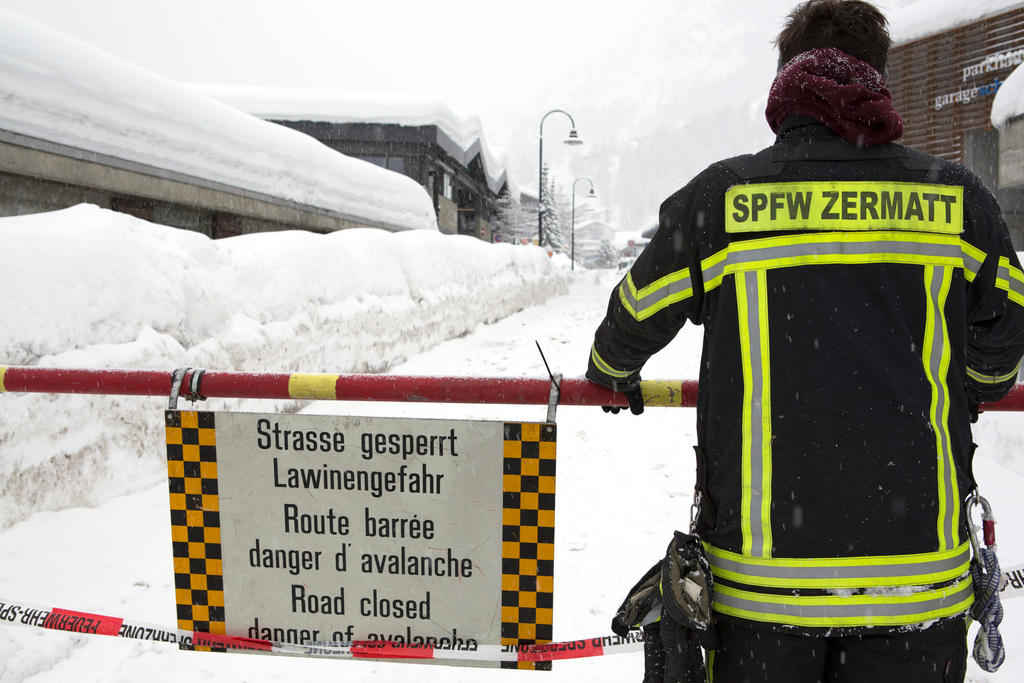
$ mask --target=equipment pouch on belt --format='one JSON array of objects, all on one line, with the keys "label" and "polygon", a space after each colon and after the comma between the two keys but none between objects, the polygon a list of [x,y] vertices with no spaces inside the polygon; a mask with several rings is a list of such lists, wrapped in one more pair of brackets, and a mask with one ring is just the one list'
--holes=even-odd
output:
[{"label": "equipment pouch on belt", "polygon": [[645,683],[698,683],[706,680],[706,669],[702,649],[714,649],[718,642],[712,622],[710,606],[713,581],[699,538],[676,531],[664,558],[647,571],[629,593],[612,620],[612,631],[623,637],[629,630],[643,628],[645,636]]}]

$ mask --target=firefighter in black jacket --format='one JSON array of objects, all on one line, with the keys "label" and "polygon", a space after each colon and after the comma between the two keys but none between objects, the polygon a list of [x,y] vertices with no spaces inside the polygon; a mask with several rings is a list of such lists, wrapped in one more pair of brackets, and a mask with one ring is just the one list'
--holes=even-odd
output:
[{"label": "firefighter in black jacket", "polygon": [[612,294],[606,316],[596,332],[587,378],[636,397],[641,365],[671,340],[687,320],[705,327],[697,407],[699,532],[715,580],[712,604],[721,644],[710,658],[712,681],[872,681],[963,680],[966,664],[964,614],[973,600],[965,499],[974,489],[970,420],[979,402],[997,400],[1013,386],[1024,349],[1024,275],[994,197],[968,169],[895,144],[903,129],[882,77],[889,44],[885,18],[870,4],[853,0],[811,0],[795,8],[778,40],[781,68],[770,93],[767,114],[778,141],[761,152],[715,163],[662,204],[657,234]]}]

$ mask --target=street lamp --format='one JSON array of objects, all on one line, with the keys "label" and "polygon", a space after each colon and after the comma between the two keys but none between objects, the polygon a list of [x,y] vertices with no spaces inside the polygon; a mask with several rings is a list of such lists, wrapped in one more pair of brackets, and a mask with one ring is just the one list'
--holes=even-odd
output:
[{"label": "street lamp", "polygon": [[595,198],[597,197],[592,180],[586,177],[579,177],[574,180],[572,186],[571,240],[571,270],[574,271],[575,259],[574,253],[575,251],[575,191],[576,183],[582,180],[586,180],[590,185],[590,189],[586,196],[588,198]]},{"label": "street lamp", "polygon": [[539,142],[539,157],[538,184],[539,188],[538,195],[538,245],[543,248],[543,229],[542,225],[543,211],[543,193],[544,189],[543,176],[543,126],[545,121],[548,116],[554,113],[559,113],[563,114],[569,118],[571,126],[568,136],[564,141],[564,144],[572,146],[583,144],[583,141],[579,137],[573,117],[563,110],[555,109],[546,113],[542,118],[540,123]]}]

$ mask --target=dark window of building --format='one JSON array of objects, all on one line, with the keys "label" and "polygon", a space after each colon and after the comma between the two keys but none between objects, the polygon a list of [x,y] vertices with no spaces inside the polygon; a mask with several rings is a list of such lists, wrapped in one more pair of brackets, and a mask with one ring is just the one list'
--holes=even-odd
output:
[{"label": "dark window of building", "polygon": [[138,218],[152,222],[154,219],[154,203],[149,200],[130,198],[122,198],[116,197],[111,199],[111,209],[114,211],[131,215]]},{"label": "dark window of building", "polygon": [[387,159],[385,156],[369,155],[358,155],[356,157],[380,167],[387,167]]},{"label": "dark window of building", "polygon": [[244,230],[242,219],[236,215],[226,214],[217,212],[213,217],[212,233],[211,237],[216,238],[221,238],[235,236],[243,234]]},{"label": "dark window of building", "polygon": [[442,195],[448,199],[454,201],[454,180],[453,175],[447,172],[443,172]]},{"label": "dark window of building", "polygon": [[387,158],[386,168],[399,173],[405,173],[405,160],[403,157],[391,156]]},{"label": "dark window of building", "polygon": [[476,230],[475,229],[475,211],[472,209],[458,209],[458,217],[457,221],[458,227],[458,232],[461,234],[475,234]]}]

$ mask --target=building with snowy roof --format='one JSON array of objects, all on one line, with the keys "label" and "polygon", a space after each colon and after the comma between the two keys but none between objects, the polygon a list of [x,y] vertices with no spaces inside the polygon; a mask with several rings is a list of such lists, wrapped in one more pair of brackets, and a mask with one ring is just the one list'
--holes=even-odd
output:
[{"label": "building with snowy roof", "polygon": [[1024,249],[1024,192],[1019,184],[1007,184],[1001,177],[1001,144],[999,131],[992,125],[991,112],[996,96],[1014,69],[1024,61],[1024,0],[924,0],[890,13],[893,44],[887,66],[887,80],[896,107],[904,119],[904,144],[945,159],[962,163],[972,169],[997,196],[1017,248]]},{"label": "building with snowy roof", "polygon": [[995,97],[991,114],[991,124],[1000,131],[999,164],[998,174],[1000,187],[1011,188],[1024,192],[1024,63],[1013,71]]},{"label": "building with snowy roof", "polygon": [[217,237],[249,232],[300,228],[320,233],[359,226],[391,230],[438,229],[431,200],[419,185],[403,175],[343,155],[298,132],[268,123],[12,12],[0,9],[0,173],[0,216],[51,211],[87,201],[164,224],[198,231]]},{"label": "building with snowy roof", "polygon": [[618,252],[618,269],[623,270],[629,268],[647,245],[657,230],[657,225],[645,230],[617,232],[614,237],[614,245]]},{"label": "building with snowy roof", "polygon": [[615,231],[613,227],[601,220],[585,220],[581,222],[577,216],[577,222],[575,226],[573,239],[576,262],[586,266],[593,266],[600,257],[605,244],[611,245],[614,241]]},{"label": "building with snowy roof", "polygon": [[299,131],[348,156],[361,159],[412,178],[426,190],[435,207],[439,229],[444,233],[473,235],[487,241],[492,241],[492,220],[497,210],[496,203],[503,191],[520,202],[519,191],[510,185],[505,166],[505,155],[487,144],[477,116],[459,114],[443,103],[432,99],[407,95],[330,90],[216,85],[196,85],[202,92],[255,116]]}]

